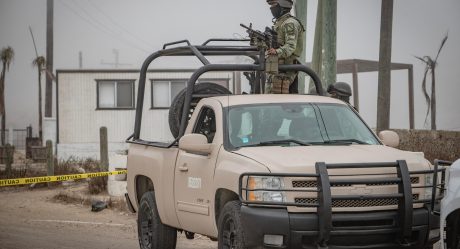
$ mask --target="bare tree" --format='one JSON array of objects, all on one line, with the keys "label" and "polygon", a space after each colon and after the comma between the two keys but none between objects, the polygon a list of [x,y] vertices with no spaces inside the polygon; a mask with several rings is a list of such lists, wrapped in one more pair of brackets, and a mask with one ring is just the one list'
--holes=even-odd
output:
[{"label": "bare tree", "polygon": [[[431,107],[431,130],[437,130],[436,121],[436,80],[436,76],[435,72],[436,72],[437,61],[441,51],[445,44],[448,38],[448,34],[446,34],[442,41],[437,54],[434,60],[429,56],[424,56],[422,57],[414,56],[418,59],[425,63],[425,67],[424,76],[422,82],[422,90],[426,100],[427,106],[427,111],[425,119],[425,124],[426,124],[429,112]],[[431,99],[428,93],[426,88],[426,84],[428,72],[431,72],[431,78],[432,82],[431,87]]]},{"label": "bare tree", "polygon": [[5,145],[6,114],[5,101],[5,75],[6,73],[9,69],[10,64],[12,61],[14,57],[14,50],[9,46],[7,47],[2,49],[0,53],[0,55],[2,63],[2,69],[0,77],[0,113],[2,117],[1,124],[1,145]]},{"label": "bare tree", "polygon": [[39,102],[38,106],[39,112],[39,134],[40,142],[42,142],[42,95],[41,91],[42,91],[41,83],[42,73],[45,69],[46,62],[45,57],[41,56],[38,56],[37,58],[33,60],[33,66],[36,66],[38,69],[38,92]]}]

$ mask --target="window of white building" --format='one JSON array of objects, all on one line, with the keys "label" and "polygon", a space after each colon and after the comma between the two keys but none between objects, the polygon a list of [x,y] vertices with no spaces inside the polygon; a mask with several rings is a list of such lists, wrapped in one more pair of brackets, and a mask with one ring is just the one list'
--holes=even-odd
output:
[{"label": "window of white building", "polygon": [[130,81],[122,80],[118,81],[110,80],[106,80],[102,81],[97,81],[98,109],[130,109],[134,108],[134,81]]}]

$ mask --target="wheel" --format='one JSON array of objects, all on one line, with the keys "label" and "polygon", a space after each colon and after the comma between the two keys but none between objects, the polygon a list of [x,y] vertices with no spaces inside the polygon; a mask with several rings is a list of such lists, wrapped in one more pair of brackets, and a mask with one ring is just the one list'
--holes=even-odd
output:
[{"label": "wheel", "polygon": [[218,221],[218,249],[245,249],[244,234],[243,228],[241,222],[241,214],[240,216],[241,203],[238,201],[231,201],[226,204],[222,210],[221,214]]},{"label": "wheel", "polygon": [[447,218],[447,241],[446,239],[448,249],[460,249],[460,210],[457,210],[449,215]]},{"label": "wheel", "polygon": [[138,232],[139,244],[141,249],[175,249],[176,245],[177,237],[177,231],[176,229],[163,224],[162,223],[159,216],[155,199],[155,193],[150,191],[144,194],[141,199],[139,207],[138,216]]},{"label": "wheel", "polygon": [[[178,137],[185,98],[186,92],[186,88],[181,90],[173,100],[170,107],[169,112],[168,118],[170,130],[175,139]],[[231,92],[226,88],[222,86],[215,83],[205,82],[194,85],[194,94],[231,94]],[[201,98],[192,98],[191,106],[188,119],[190,119],[192,113],[196,105]]]}]

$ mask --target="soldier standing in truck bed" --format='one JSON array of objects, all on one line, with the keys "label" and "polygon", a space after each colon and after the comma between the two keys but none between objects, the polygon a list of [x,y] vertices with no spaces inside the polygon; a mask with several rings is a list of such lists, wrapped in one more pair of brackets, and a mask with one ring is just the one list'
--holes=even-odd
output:
[{"label": "soldier standing in truck bed", "polygon": [[[268,51],[268,55],[274,55],[278,56],[280,66],[281,64],[295,64],[300,62],[296,61],[303,52],[303,42],[305,29],[299,20],[291,15],[290,12],[292,8],[293,2],[292,0],[267,0],[267,2],[270,6],[270,9],[275,20],[273,28],[276,33],[277,33],[279,48],[270,48]],[[295,83],[297,76],[297,72],[281,72],[274,75],[270,75],[266,86],[265,93],[298,93],[297,84]]]}]

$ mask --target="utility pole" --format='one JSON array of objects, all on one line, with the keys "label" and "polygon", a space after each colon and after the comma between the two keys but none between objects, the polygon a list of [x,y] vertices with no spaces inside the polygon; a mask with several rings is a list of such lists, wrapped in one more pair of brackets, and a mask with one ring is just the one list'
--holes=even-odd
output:
[{"label": "utility pole", "polygon": [[50,73],[46,73],[46,78],[45,101],[45,117],[52,117],[52,95],[53,87],[52,83],[53,81],[52,77],[53,69],[53,24],[54,0],[47,0],[47,33],[46,44],[47,42],[46,49],[46,70]]},{"label": "utility pole", "polygon": [[379,60],[378,87],[377,117],[377,132],[384,130],[389,129],[390,125],[390,107],[391,85],[391,62],[392,40],[392,31],[393,9],[393,0],[382,0],[381,15],[380,45]]},{"label": "utility pole", "polygon": [[130,66],[133,64],[121,63],[119,61],[119,50],[117,49],[112,49],[113,54],[114,52],[115,59],[114,57],[115,61],[114,63],[105,62],[102,60],[101,59],[101,64],[104,65],[109,65],[114,66],[115,69],[119,68],[119,66]]},{"label": "utility pole", "polygon": [[[337,0],[322,0],[318,2],[317,15],[315,29],[314,45],[312,59],[312,68],[319,76],[322,82],[323,89],[326,90],[328,86],[336,82],[336,40],[337,18]],[[310,80],[309,92],[315,92],[314,84]]]},{"label": "utility pole", "polygon": [[322,24],[323,26],[322,52],[324,72],[322,73],[324,74],[323,78],[325,82],[323,83],[325,91],[328,86],[336,82],[336,41],[337,19],[337,0],[326,0],[323,4],[323,17],[324,19]]},{"label": "utility pole", "polygon": [[[307,20],[307,4],[308,0],[296,0],[295,3],[295,16],[301,21],[302,25],[306,28]],[[300,72],[298,81],[299,79],[298,89],[300,94],[304,94],[305,92],[305,74],[301,73]],[[304,49],[302,55],[301,53],[300,59],[301,63],[305,64],[306,62],[306,48],[307,32],[305,32],[305,34],[302,45]]]},{"label": "utility pole", "polygon": [[79,69],[82,69],[83,67],[83,62],[82,51],[79,51]]}]

